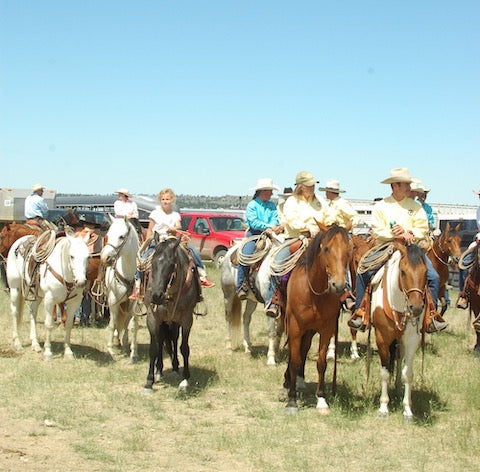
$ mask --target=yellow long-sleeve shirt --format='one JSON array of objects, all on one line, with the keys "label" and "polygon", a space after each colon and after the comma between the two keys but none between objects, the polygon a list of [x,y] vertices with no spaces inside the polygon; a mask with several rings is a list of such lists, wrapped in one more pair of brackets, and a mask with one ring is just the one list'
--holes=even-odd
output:
[{"label": "yellow long-sleeve shirt", "polygon": [[326,205],[324,205],[322,209],[323,213],[323,223],[328,226],[335,224],[345,228],[351,221],[353,226],[358,223],[358,216],[357,212],[348,201],[339,196],[332,200],[328,201]]},{"label": "yellow long-sleeve shirt", "polygon": [[293,195],[288,198],[285,203],[283,209],[283,216],[285,219],[286,224],[285,229],[285,234],[287,238],[298,237],[302,232],[307,230],[314,234],[318,232],[319,228],[315,220],[323,222],[322,204],[320,202],[315,196],[308,201],[302,196]]},{"label": "yellow long-sleeve shirt", "polygon": [[428,221],[427,216],[421,205],[410,198],[405,198],[400,201],[395,200],[392,195],[376,203],[372,211],[372,230],[374,236],[380,244],[390,241],[394,238],[392,230],[391,224],[396,223],[400,225],[407,231],[411,231],[415,238],[416,242],[425,239],[428,233]]}]

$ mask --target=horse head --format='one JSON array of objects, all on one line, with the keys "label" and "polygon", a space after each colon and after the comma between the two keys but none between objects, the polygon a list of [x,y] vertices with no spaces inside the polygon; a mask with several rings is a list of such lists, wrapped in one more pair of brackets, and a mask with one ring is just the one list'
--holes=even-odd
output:
[{"label": "horse head", "polygon": [[309,246],[306,257],[307,272],[314,269],[316,260],[319,264],[319,270],[318,277],[326,276],[327,289],[338,294],[343,293],[346,287],[346,271],[351,257],[352,249],[352,245],[347,232],[345,229],[335,224],[325,229],[317,235]]},{"label": "horse head", "polygon": [[461,236],[457,233],[460,227],[460,223],[454,228],[453,233],[450,230],[450,223],[447,223],[446,229],[439,238],[438,242],[441,253],[445,255],[448,261],[448,257],[452,257],[456,264],[459,260],[461,254]]},{"label": "horse head", "polygon": [[[101,252],[101,256],[100,256],[102,264],[109,266],[113,265],[120,255],[123,248],[127,243],[129,237],[134,237],[133,232],[136,235],[135,231],[126,217],[122,218],[117,218],[113,219],[106,236],[106,242]],[[136,241],[138,247],[138,238],[137,236]]]},{"label": "horse head", "polygon": [[72,273],[74,284],[78,287],[84,287],[86,283],[86,273],[90,254],[87,245],[84,240],[67,234],[67,242],[64,246],[67,252],[66,256],[68,257],[68,264]]},{"label": "horse head", "polygon": [[408,312],[414,317],[418,318],[424,310],[427,286],[427,268],[424,259],[424,253],[420,247],[416,244],[404,245],[399,242],[396,246],[401,254],[398,269],[398,284],[405,297]]},{"label": "horse head", "polygon": [[179,258],[181,253],[179,246],[182,238],[168,238],[158,242],[155,248],[152,260],[151,273],[151,287],[152,293],[151,300],[154,305],[160,305],[165,303],[170,298],[175,285],[177,285],[177,291],[182,289],[178,285],[183,282]]}]

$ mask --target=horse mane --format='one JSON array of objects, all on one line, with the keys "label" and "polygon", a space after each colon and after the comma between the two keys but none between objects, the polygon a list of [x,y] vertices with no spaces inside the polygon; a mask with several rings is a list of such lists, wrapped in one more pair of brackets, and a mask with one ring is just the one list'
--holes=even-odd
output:
[{"label": "horse mane", "polygon": [[[320,231],[311,242],[308,246],[303,257],[299,261],[299,265],[306,266],[307,270],[310,270],[320,249],[320,247],[323,242],[328,243],[332,238],[338,234],[342,234],[345,239],[348,240],[348,234],[344,228],[335,224],[330,226],[326,232]],[[325,236],[325,242],[323,239]]]},{"label": "horse mane", "polygon": [[420,247],[416,244],[411,244],[406,246],[406,250],[408,258],[410,262],[413,266],[420,264],[423,259],[424,253]]}]

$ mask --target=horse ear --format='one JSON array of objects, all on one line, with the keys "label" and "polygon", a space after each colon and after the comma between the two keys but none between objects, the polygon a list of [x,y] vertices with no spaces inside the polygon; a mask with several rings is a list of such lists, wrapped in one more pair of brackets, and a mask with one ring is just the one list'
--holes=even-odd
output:
[{"label": "horse ear", "polygon": [[315,221],[321,232],[326,233],[328,231],[328,227],[321,222],[316,219],[315,220]]},{"label": "horse ear", "polygon": [[405,255],[407,250],[405,245],[402,243],[398,241],[396,241],[395,244],[395,248],[401,252],[403,254],[401,255]]},{"label": "horse ear", "polygon": [[455,228],[454,231],[456,232],[460,230],[461,223],[458,223]]},{"label": "horse ear", "polygon": [[155,244],[158,244],[159,240],[159,235],[155,230],[153,233],[153,237]]},{"label": "horse ear", "polygon": [[447,223],[445,232],[448,234],[450,230],[450,224],[448,221]]}]

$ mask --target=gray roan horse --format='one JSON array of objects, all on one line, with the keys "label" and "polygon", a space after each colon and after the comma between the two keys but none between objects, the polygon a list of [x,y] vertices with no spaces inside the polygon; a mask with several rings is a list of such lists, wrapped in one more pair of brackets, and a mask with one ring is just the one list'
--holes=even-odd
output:
[{"label": "gray roan horse", "polygon": [[[225,314],[227,329],[226,349],[230,351],[239,347],[241,342],[241,337],[240,330],[242,318],[242,303],[236,293],[237,266],[232,263],[231,258],[232,254],[238,246],[234,246],[227,251],[221,267],[221,281],[224,298]],[[283,328],[282,321],[264,315],[267,320],[268,326],[269,340],[267,356],[267,365],[272,366],[276,365]],[[253,293],[250,292],[246,302],[245,309],[243,313],[243,339],[242,343],[246,353],[251,353],[250,328],[251,319],[258,301]],[[270,279],[270,257],[268,253],[258,270],[255,282],[257,292],[265,299]]]},{"label": "gray roan horse", "polygon": [[180,329],[182,336],[180,350],[183,357],[183,378],[179,386],[182,391],[188,387],[188,381],[190,377],[189,364],[189,336],[193,321],[193,312],[200,295],[200,287],[196,270],[189,258],[185,249],[180,246],[181,238],[168,238],[157,242],[152,259],[151,274],[145,297],[145,302],[147,306],[147,325],[150,335],[150,347],[149,354],[150,360],[149,371],[143,393],[152,393],[152,387],[155,381],[159,381],[163,373],[163,354],[162,350],[164,343],[167,351],[172,356],[172,370],[178,374],[178,364],[177,348]]}]

